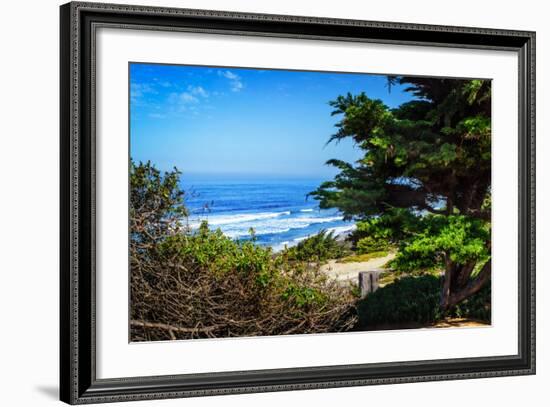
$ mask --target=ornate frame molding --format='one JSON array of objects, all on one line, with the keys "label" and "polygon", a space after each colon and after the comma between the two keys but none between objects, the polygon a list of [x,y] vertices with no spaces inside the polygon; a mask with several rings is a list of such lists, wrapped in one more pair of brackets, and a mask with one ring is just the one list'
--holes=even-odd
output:
[{"label": "ornate frame molding", "polygon": [[[60,366],[61,400],[75,404],[306,389],[534,374],[535,370],[535,32],[520,31],[292,16],[76,2],[71,2],[60,7],[61,33],[60,46],[61,182],[60,303]],[[113,26],[130,29],[191,31],[196,32],[367,42],[516,51],[519,56],[519,206],[520,210],[519,241],[519,354],[511,356],[300,368],[184,375],[107,379],[97,379],[95,372],[95,151],[95,30],[101,26]]]}]

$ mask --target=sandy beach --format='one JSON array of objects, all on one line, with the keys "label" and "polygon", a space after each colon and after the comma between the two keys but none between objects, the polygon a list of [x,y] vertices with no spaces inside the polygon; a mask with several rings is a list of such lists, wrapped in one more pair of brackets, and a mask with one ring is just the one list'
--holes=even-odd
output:
[{"label": "sandy beach", "polygon": [[331,260],[326,264],[321,267],[321,270],[330,277],[342,282],[351,281],[357,283],[359,272],[373,271],[379,273],[386,271],[383,267],[389,261],[395,257],[395,253],[389,253],[387,256],[375,258],[362,262],[353,262],[341,263],[336,260]]}]

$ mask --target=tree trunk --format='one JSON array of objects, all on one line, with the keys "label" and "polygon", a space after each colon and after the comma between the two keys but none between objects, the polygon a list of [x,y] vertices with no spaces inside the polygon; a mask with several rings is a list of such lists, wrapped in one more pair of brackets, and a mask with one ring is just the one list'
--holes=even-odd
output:
[{"label": "tree trunk", "polygon": [[440,301],[440,305],[443,310],[447,310],[479,291],[489,280],[491,276],[491,260],[487,261],[477,276],[472,281],[471,276],[476,263],[472,262],[462,265],[458,265],[450,260],[449,256],[445,255],[445,272]]},{"label": "tree trunk", "polygon": [[444,310],[448,308],[448,304],[451,293],[451,285],[455,271],[456,267],[454,263],[451,260],[448,254],[445,254],[445,271],[442,289],[440,299],[440,307]]},{"label": "tree trunk", "polygon": [[491,277],[491,260],[488,260],[474,280],[469,280],[467,284],[463,287],[451,293],[450,298],[449,296],[448,306],[451,307],[459,303],[474,294],[481,290],[490,279]]}]

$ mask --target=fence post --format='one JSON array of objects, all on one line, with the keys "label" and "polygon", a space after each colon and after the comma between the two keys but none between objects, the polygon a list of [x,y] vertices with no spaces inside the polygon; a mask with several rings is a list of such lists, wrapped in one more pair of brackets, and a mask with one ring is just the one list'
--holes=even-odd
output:
[{"label": "fence post", "polygon": [[360,291],[360,297],[365,298],[369,294],[375,291],[378,287],[378,278],[379,274],[378,271],[372,270],[371,271],[359,272],[358,276],[359,280],[358,283]]}]

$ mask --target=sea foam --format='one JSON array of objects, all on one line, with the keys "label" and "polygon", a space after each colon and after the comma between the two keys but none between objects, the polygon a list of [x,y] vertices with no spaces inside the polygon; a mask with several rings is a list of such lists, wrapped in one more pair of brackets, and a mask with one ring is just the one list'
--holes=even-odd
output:
[{"label": "sea foam", "polygon": [[234,238],[245,237],[250,235],[250,229],[253,228],[256,235],[262,235],[284,233],[294,229],[303,229],[315,224],[329,223],[342,220],[342,216],[334,216],[316,217],[308,216],[292,217],[290,211],[283,211],[285,212],[269,213],[243,214],[212,216],[208,218],[193,220],[189,224],[192,229],[196,229],[203,220],[208,222],[209,226],[213,229],[221,229],[223,233],[229,237]]},{"label": "sea foam", "polygon": [[259,220],[268,219],[291,214],[291,211],[283,211],[281,212],[253,213],[248,213],[228,215],[219,215],[205,216],[201,218],[191,219],[189,223],[191,228],[195,228],[199,226],[202,221],[207,221],[210,226],[216,226],[229,225]]}]

